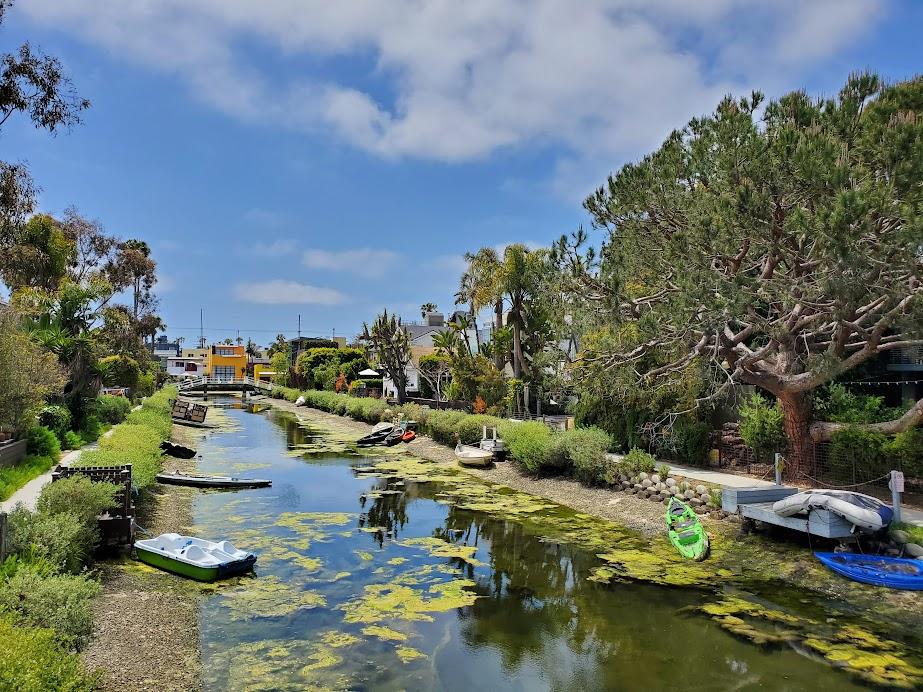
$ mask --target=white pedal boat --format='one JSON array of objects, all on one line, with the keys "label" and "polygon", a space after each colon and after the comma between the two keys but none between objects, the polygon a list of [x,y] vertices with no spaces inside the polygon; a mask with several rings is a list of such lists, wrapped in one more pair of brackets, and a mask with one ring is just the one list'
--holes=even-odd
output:
[{"label": "white pedal boat", "polygon": [[239,550],[228,541],[214,542],[173,533],[166,533],[151,539],[136,541],[134,545],[138,559],[152,566],[190,578],[208,582],[246,572],[253,568],[256,560],[256,555]]}]

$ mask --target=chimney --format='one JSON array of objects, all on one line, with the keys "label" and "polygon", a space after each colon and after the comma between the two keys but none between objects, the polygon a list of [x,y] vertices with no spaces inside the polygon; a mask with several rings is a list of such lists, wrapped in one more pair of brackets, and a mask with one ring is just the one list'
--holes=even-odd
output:
[{"label": "chimney", "polygon": [[427,312],[424,319],[424,326],[431,327],[444,327],[444,315],[440,312]]}]

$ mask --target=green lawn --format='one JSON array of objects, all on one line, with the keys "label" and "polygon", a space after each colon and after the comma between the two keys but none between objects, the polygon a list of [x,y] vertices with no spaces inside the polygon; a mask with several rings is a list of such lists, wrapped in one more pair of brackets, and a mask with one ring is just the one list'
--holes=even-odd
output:
[{"label": "green lawn", "polygon": [[34,478],[48,471],[54,463],[53,459],[49,457],[25,456],[18,465],[0,469],[0,501],[5,501],[17,490]]}]

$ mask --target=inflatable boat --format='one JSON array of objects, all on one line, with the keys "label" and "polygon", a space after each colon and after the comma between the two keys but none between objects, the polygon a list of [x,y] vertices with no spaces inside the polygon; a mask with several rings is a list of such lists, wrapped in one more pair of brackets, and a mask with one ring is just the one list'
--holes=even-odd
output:
[{"label": "inflatable boat", "polygon": [[775,513],[785,517],[808,513],[813,509],[825,509],[839,516],[865,532],[876,532],[888,526],[893,516],[891,508],[876,498],[856,492],[839,490],[812,489],[789,496],[774,503],[772,508]]},{"label": "inflatable boat", "polygon": [[845,553],[816,552],[815,556],[830,569],[848,578],[871,585],[908,590],[923,590],[923,561],[915,559]]}]

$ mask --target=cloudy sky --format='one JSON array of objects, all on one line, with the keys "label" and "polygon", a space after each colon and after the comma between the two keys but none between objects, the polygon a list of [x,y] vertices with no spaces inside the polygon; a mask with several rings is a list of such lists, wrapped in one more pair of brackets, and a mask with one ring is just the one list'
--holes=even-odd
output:
[{"label": "cloudy sky", "polygon": [[342,0],[19,0],[0,32],[5,51],[26,40],[63,59],[80,93],[94,103],[83,125],[54,139],[20,121],[6,126],[0,141],[5,159],[27,160],[41,188],[42,208],[54,214],[73,204],[118,235],[148,240],[160,265],[162,310],[171,335],[197,336],[200,307],[211,338],[240,334],[265,344],[280,330],[294,335],[300,313],[305,334],[353,334],[386,305],[413,319],[421,302],[432,301],[449,310],[465,251],[516,241],[542,245],[586,222],[579,202],[614,169],[657,146],[670,130],[711,109],[724,93],[745,94],[756,87],[772,96],[800,87],[818,95],[835,93],[851,70],[871,68],[894,80],[912,75],[923,64],[918,32],[923,26],[923,2],[891,0],[468,0]]}]

